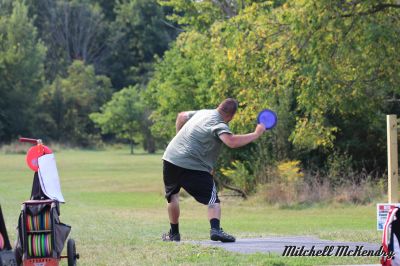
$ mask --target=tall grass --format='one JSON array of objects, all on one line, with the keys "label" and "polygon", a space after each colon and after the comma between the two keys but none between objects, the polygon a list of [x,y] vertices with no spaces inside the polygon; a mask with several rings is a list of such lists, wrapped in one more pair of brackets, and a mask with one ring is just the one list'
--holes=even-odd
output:
[{"label": "tall grass", "polygon": [[321,182],[317,181],[305,182],[293,184],[287,184],[275,181],[264,185],[259,188],[259,193],[264,195],[264,200],[271,204],[291,205],[302,204],[336,203],[353,204],[370,204],[378,201],[382,201],[385,196],[384,190],[380,183],[370,181],[363,180],[356,183],[349,182],[339,186],[333,186],[327,181]]}]

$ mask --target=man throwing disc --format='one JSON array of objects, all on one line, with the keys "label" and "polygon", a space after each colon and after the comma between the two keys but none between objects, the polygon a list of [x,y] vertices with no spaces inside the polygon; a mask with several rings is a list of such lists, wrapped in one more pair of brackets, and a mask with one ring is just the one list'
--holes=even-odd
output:
[{"label": "man throwing disc", "polygon": [[180,188],[183,188],[200,203],[208,206],[208,218],[211,226],[210,237],[212,241],[235,242],[235,237],[224,232],[220,226],[221,211],[220,202],[212,175],[214,165],[217,159],[222,143],[231,148],[236,148],[241,147],[259,138],[266,129],[262,124],[258,124],[253,133],[241,135],[234,135],[230,130],[228,124],[233,118],[238,108],[238,103],[235,99],[228,98],[221,103],[216,109],[182,112],[178,114],[176,121],[176,135],[169,144],[163,156],[163,174],[170,224],[170,231],[162,236],[163,241],[180,241],[179,224],[179,217],[180,213],[179,202],[179,194]]}]

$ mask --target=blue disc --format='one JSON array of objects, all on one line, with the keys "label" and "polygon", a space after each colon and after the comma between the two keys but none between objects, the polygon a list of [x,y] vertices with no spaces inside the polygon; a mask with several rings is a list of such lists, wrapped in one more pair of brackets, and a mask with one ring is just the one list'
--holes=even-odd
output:
[{"label": "blue disc", "polygon": [[257,119],[257,123],[260,124],[260,123],[264,125],[266,129],[271,129],[276,126],[277,122],[277,117],[276,113],[271,110],[267,109],[264,109],[258,114]]}]

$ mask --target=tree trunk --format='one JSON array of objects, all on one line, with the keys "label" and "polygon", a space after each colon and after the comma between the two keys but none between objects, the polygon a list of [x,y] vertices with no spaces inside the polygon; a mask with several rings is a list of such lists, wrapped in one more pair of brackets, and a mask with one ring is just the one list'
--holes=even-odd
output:
[{"label": "tree trunk", "polygon": [[150,110],[145,110],[143,116],[142,134],[144,138],[143,142],[143,146],[146,151],[151,154],[155,153],[156,149],[156,143],[154,137],[151,132],[150,128],[152,124],[152,123],[149,119],[151,112]]},{"label": "tree trunk", "polygon": [[150,131],[148,131],[148,135],[145,136],[144,145],[146,147],[144,147],[147,152],[151,154],[154,154],[156,150],[155,141],[153,136],[152,136]]},{"label": "tree trunk", "polygon": [[131,138],[130,143],[130,154],[133,155],[134,153],[134,142]]}]

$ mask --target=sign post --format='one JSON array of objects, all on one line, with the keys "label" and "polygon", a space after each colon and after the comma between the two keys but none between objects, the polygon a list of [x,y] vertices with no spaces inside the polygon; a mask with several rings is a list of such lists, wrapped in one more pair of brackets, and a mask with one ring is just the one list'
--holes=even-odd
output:
[{"label": "sign post", "polygon": [[388,203],[396,203],[398,200],[398,150],[397,137],[398,139],[397,132],[397,115],[387,115],[387,138],[388,160]]}]

